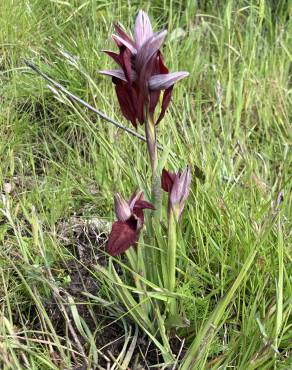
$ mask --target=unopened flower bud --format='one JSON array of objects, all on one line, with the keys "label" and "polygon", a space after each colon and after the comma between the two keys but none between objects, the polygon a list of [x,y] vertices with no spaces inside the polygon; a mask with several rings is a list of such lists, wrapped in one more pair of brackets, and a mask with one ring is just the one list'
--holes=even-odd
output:
[{"label": "unopened flower bud", "polygon": [[189,166],[182,172],[175,173],[169,172],[164,169],[162,173],[161,181],[161,185],[164,190],[169,193],[169,203],[172,209],[176,211],[178,219],[179,218],[183,210],[185,202],[189,194],[190,189],[191,177],[191,171]]}]

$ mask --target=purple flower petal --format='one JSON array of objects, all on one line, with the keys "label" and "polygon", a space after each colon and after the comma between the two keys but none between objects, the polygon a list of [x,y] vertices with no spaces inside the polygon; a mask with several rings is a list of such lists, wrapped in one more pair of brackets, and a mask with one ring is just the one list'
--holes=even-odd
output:
[{"label": "purple flower petal", "polygon": [[152,204],[142,199],[141,199],[136,202],[133,209],[133,213],[137,221],[137,230],[139,230],[143,227],[144,223],[144,214],[143,210],[146,209],[150,209],[154,210],[155,208]]},{"label": "purple flower petal", "polygon": [[168,171],[165,169],[162,170],[161,181],[161,186],[163,190],[169,193],[171,190],[173,186],[173,184],[177,175],[175,173]]},{"label": "purple flower petal", "polygon": [[120,66],[122,66],[122,63],[120,54],[114,52],[110,50],[101,50],[104,52],[108,55]]},{"label": "purple flower petal", "polygon": [[136,80],[136,72],[133,70],[132,69],[131,57],[132,55],[129,49],[125,48],[126,49],[122,50],[120,54],[122,62],[122,67],[128,82],[130,83],[135,80]]},{"label": "purple flower petal", "polygon": [[162,55],[160,51],[158,51],[158,73],[156,74],[165,74],[169,73],[169,71],[165,64],[164,65],[164,60]]},{"label": "purple flower petal", "polygon": [[156,122],[156,125],[162,120],[165,114],[167,108],[170,103],[172,94],[173,86],[170,87],[164,91],[163,95],[161,111],[159,116]]},{"label": "purple flower petal", "polygon": [[136,129],[137,127],[136,119],[137,115],[136,113],[137,101],[137,97],[135,91],[129,84],[120,83],[116,85],[116,92],[117,96],[121,109],[122,112],[125,118],[129,120],[133,125]]},{"label": "purple flower petal", "polygon": [[162,74],[158,74],[151,77],[149,81],[149,86],[150,90],[165,90],[172,86],[177,82],[182,79],[188,76],[190,74],[187,72],[172,72],[174,73]]},{"label": "purple flower petal", "polygon": [[131,52],[126,48],[125,48],[119,54],[109,50],[103,50],[103,53],[104,52],[108,55],[122,68],[125,75],[127,81],[131,83],[131,82],[136,80],[137,79],[137,75],[135,71],[133,69],[132,71],[131,60]]},{"label": "purple flower petal", "polygon": [[105,75],[117,78],[120,80],[127,82],[126,76],[125,75],[123,71],[124,70],[102,70],[98,73]]},{"label": "purple flower petal", "polygon": [[133,54],[135,55],[137,53],[137,49],[128,41],[118,35],[114,35],[113,33],[112,37],[116,42],[119,45],[123,45],[129,49],[132,53]]},{"label": "purple flower petal", "polygon": [[189,194],[191,179],[191,172],[189,167],[187,167],[182,173],[180,176],[176,176],[170,195],[170,201],[172,206],[179,204],[180,206],[181,207],[187,198]]},{"label": "purple flower petal", "polygon": [[135,204],[134,208],[141,209],[141,210],[146,209],[156,210],[155,209],[155,207],[149,202],[142,199],[139,199]]},{"label": "purple flower petal", "polygon": [[114,201],[115,199],[115,212],[118,220],[121,221],[125,222],[126,221],[131,217],[132,213],[132,212],[127,202],[123,199],[119,193],[118,192],[115,196]]},{"label": "purple flower petal", "polygon": [[153,36],[146,40],[140,49],[138,50],[136,58],[136,68],[139,73],[146,64],[147,66],[147,64],[152,57],[160,48],[164,40],[167,33],[167,31],[164,31],[156,33]]},{"label": "purple flower petal", "polygon": [[149,94],[149,112],[151,116],[153,116],[155,111],[155,109],[159,101],[160,96],[160,92],[159,90],[157,91],[150,91]]},{"label": "purple flower petal", "polygon": [[184,201],[188,198],[190,190],[191,178],[192,180],[191,170],[189,166],[187,166],[187,167],[183,172],[180,177],[181,179],[180,190],[182,195],[181,200],[181,202],[186,202]]},{"label": "purple flower petal", "polygon": [[143,210],[146,209],[150,209],[154,210],[156,208],[149,202],[144,200],[144,192],[142,191],[137,192],[137,191],[133,193],[128,202],[129,206],[135,217],[137,221],[137,230],[141,229],[144,223],[144,215]]},{"label": "purple flower petal", "polygon": [[[168,72],[168,68],[164,65],[163,58],[160,51],[157,52],[157,57],[154,59],[153,64],[153,68],[151,73],[152,75],[169,73]],[[152,117],[153,116],[157,105],[159,101],[161,91],[160,90],[154,91],[149,90],[149,113]]]},{"label": "purple flower petal", "polygon": [[136,18],[135,27],[135,34],[134,34],[137,47],[138,50],[146,40],[150,38],[153,34],[151,23],[148,16],[144,11],[140,10]]},{"label": "purple flower petal", "polygon": [[130,38],[127,34],[122,28],[119,24],[115,23],[114,26],[115,30],[119,36],[130,44],[134,47],[135,47],[135,44],[131,37]]},{"label": "purple flower petal", "polygon": [[135,191],[131,196],[128,202],[129,206],[132,212],[133,208],[134,210],[135,204],[138,200],[142,200],[144,197],[144,192],[142,191]]}]

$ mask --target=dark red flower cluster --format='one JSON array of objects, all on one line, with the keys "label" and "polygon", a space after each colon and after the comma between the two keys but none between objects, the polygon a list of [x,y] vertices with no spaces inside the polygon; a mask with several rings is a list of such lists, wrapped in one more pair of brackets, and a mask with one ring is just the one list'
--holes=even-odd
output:
[{"label": "dark red flower cluster", "polygon": [[120,69],[99,71],[100,73],[111,76],[115,85],[117,97],[124,117],[129,120],[137,128],[137,121],[143,124],[145,120],[145,108],[147,112],[154,120],[154,115],[155,109],[158,104],[161,91],[164,90],[160,113],[156,121],[156,125],[161,121],[170,102],[172,93],[173,85],[182,78],[188,76],[188,72],[180,72],[170,73],[164,63],[160,48],[163,42],[167,32],[165,31],[154,33],[149,18],[145,12],[139,11],[135,24],[134,38],[127,35],[120,25],[115,25],[116,34],[112,36],[119,50],[119,54],[112,51],[105,51],[118,65]]},{"label": "dark red flower cluster", "polygon": [[123,199],[120,194],[116,194],[115,199],[115,212],[117,217],[117,221],[113,223],[107,246],[109,254],[115,256],[124,252],[131,246],[135,246],[139,238],[140,232],[144,223],[144,216],[143,209],[154,209],[152,204],[144,200],[144,195],[142,191],[139,192],[135,192],[131,197],[128,202]]}]

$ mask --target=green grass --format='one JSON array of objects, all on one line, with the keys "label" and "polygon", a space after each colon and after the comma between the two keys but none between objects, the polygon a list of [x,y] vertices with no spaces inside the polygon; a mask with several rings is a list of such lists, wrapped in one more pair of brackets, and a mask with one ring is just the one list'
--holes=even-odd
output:
[{"label": "green grass", "polygon": [[[179,327],[176,333],[185,346],[181,356],[170,368],[193,369],[291,369],[291,273],[292,145],[291,74],[292,44],[291,1],[161,1],[141,2],[89,0],[56,1],[34,0],[20,1],[6,0],[0,2],[0,173],[2,197],[0,203],[0,369],[77,369],[77,365],[86,364],[88,370],[107,361],[115,369],[139,368],[137,364],[143,362],[143,347],[139,340],[151,341],[164,353],[156,367],[163,368],[161,361],[170,361],[169,332],[157,308],[168,294],[139,276],[140,293],[134,284],[131,264],[123,260],[108,268],[102,268],[104,235],[113,219],[113,193],[118,191],[127,196],[136,188],[143,188],[149,199],[149,181],[150,172],[145,144],[102,120],[94,114],[62,97],[63,101],[56,100],[44,81],[25,67],[24,59],[32,61],[57,81],[104,113],[126,125],[120,113],[112,84],[97,72],[112,64],[100,50],[113,46],[110,39],[113,22],[118,20],[131,30],[136,12],[141,7],[149,12],[156,30],[167,27],[169,33],[164,50],[166,62],[172,71],[187,70],[191,76],[175,86],[172,106],[158,128],[159,143],[165,148],[160,154],[166,166],[171,169],[184,168],[187,163],[202,170],[204,179],[194,178],[191,193],[181,220],[181,233],[178,237],[177,298],[182,316],[190,322],[189,328]],[[74,295],[68,288],[73,277],[67,265],[76,260],[79,271],[97,284],[97,290]],[[120,341],[119,353],[108,353],[112,346],[100,345],[99,338],[114,325],[120,325],[115,339]],[[160,330],[157,335],[143,332],[147,325],[141,313],[151,311]],[[50,304],[54,299],[62,313],[67,331],[59,333]],[[77,221],[82,224],[83,230],[63,236],[65,227],[76,228]],[[93,219],[105,222],[92,231],[84,222]],[[139,245],[142,254],[151,247],[146,238]],[[284,194],[283,202],[276,203],[281,190]],[[150,368],[155,363],[146,358]]]}]

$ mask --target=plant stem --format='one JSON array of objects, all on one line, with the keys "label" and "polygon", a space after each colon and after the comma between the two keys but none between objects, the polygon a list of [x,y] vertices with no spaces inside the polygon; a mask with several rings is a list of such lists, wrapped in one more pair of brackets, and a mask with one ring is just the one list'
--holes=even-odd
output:
[{"label": "plant stem", "polygon": [[[161,197],[160,178],[158,162],[158,153],[155,122],[154,124],[153,116],[150,115],[147,107],[145,107],[145,129],[147,144],[148,151],[150,159],[151,167],[151,201],[155,209],[152,213],[151,218],[149,221],[150,231],[152,238],[154,244],[157,237],[155,236],[159,234],[159,230],[161,211]],[[149,271],[152,277],[152,281],[158,283],[159,279],[157,251],[155,250],[154,245],[150,253],[151,259],[151,263],[149,267]]]},{"label": "plant stem", "polygon": [[[176,256],[177,238],[176,227],[177,221],[175,211],[169,204],[168,217],[168,249],[167,253],[168,259],[168,276],[167,287],[170,292],[174,292],[176,285]],[[175,315],[176,311],[176,303],[174,298],[170,298],[169,303],[169,311],[170,315]]]},{"label": "plant stem", "polygon": [[152,117],[148,114],[146,114],[145,126],[147,145],[149,155],[151,164],[152,177],[151,194],[151,201],[155,208],[154,217],[155,221],[160,222],[161,202],[161,193],[160,178],[158,162],[158,151],[156,133],[156,127]]}]

